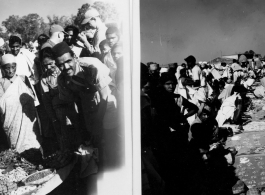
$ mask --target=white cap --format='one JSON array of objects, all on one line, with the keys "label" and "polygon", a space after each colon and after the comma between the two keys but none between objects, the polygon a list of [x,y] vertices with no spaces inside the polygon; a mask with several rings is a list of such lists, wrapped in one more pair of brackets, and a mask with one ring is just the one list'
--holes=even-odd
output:
[{"label": "white cap", "polygon": [[1,66],[9,63],[11,64],[12,63],[16,63],[15,57],[11,54],[6,54],[2,56],[1,59]]}]

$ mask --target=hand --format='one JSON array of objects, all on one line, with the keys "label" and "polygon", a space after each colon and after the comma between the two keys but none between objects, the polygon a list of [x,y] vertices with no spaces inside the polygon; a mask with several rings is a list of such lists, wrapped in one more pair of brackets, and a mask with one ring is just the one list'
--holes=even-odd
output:
[{"label": "hand", "polygon": [[82,32],[78,34],[78,37],[83,43],[88,42],[87,39],[87,38],[84,32]]}]

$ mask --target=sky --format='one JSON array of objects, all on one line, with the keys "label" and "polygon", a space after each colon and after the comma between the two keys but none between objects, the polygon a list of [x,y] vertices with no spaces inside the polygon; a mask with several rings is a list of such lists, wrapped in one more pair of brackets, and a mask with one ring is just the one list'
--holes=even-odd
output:
[{"label": "sky", "polygon": [[228,55],[252,50],[264,56],[265,52],[265,0],[171,0],[140,0],[140,21],[141,49],[141,61],[144,63],[152,61],[161,64],[166,64],[176,62],[180,63],[184,62],[184,58],[190,55],[194,55],[197,61],[208,61],[222,55]]},{"label": "sky", "polygon": [[[0,24],[11,15],[15,15],[22,16],[27,15],[31,13],[36,13],[42,17],[44,18],[45,22],[48,22],[47,17],[48,15],[53,16],[51,15],[66,16],[70,16],[71,14],[76,15],[78,10],[83,4],[87,3],[91,4],[96,0],[0,0],[0,9],[1,7],[0,16]],[[115,0],[101,0],[99,1],[110,2],[115,2]]]}]

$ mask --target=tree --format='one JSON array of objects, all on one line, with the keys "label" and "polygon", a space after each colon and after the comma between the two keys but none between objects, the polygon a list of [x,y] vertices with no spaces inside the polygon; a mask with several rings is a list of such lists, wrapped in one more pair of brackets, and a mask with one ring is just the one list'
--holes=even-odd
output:
[{"label": "tree", "polygon": [[74,22],[74,24],[80,28],[81,28],[81,24],[84,18],[85,18],[84,16],[86,12],[90,6],[91,5],[87,3],[85,4],[84,4],[80,7],[82,8],[79,8],[76,16]]},{"label": "tree", "polygon": [[117,22],[119,17],[119,15],[115,6],[111,3],[107,3],[99,1],[96,1],[91,5],[87,3],[82,5],[81,8],[78,9],[77,15],[74,21],[74,24],[80,28],[81,28],[81,24],[85,17],[84,16],[87,10],[91,7],[95,8],[100,14],[101,18],[103,22]]},{"label": "tree", "polygon": [[38,35],[38,34],[42,33],[42,24],[44,23],[43,20],[38,14],[34,13],[33,14],[29,14],[20,18],[19,16],[13,16],[15,15],[9,16],[9,18],[2,22],[2,24],[6,29],[6,33],[10,34],[11,33],[17,33],[21,34],[22,40],[24,42],[28,42],[34,40]]},{"label": "tree", "polygon": [[91,6],[98,10],[101,16],[102,21],[105,22],[114,21],[114,22],[118,21],[119,17],[119,15],[116,8],[114,4],[110,3],[108,3],[100,1],[97,1]]},{"label": "tree", "polygon": [[40,33],[41,22],[44,20],[37,14],[28,14],[27,16],[23,16],[19,21],[19,28],[18,26],[17,31],[20,35],[21,34],[23,42],[27,42],[35,40]]},{"label": "tree", "polygon": [[19,20],[20,20],[19,16],[12,15],[4,21],[3,20],[2,24],[6,29],[8,33],[14,33],[16,32],[19,25]]},{"label": "tree", "polygon": [[73,21],[75,17],[75,16],[72,15],[71,17],[63,16],[58,16],[55,15],[51,16],[47,16],[47,17],[49,21],[48,23],[51,27],[51,25],[56,24],[63,26],[61,27],[66,27],[68,25],[73,25],[74,23],[74,21]]}]

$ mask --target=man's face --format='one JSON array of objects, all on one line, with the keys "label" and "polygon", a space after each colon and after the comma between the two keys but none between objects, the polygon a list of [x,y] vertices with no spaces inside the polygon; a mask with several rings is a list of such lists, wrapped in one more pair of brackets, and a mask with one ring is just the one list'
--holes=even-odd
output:
[{"label": "man's face", "polygon": [[119,40],[119,38],[116,33],[111,33],[113,34],[106,34],[106,38],[108,45],[112,48]]},{"label": "man's face", "polygon": [[170,93],[173,93],[176,87],[176,85],[173,81],[169,80],[170,81],[165,82],[164,87],[165,90]]},{"label": "man's face", "polygon": [[44,58],[43,63],[42,61],[43,68],[44,66],[45,72],[47,72],[49,74],[51,74],[56,71],[56,68],[55,61],[49,58]]},{"label": "man's face", "polygon": [[97,27],[97,17],[94,17],[92,18],[85,24],[84,25],[85,28],[91,28],[96,29]]},{"label": "man's face", "polygon": [[115,61],[119,61],[117,60],[123,56],[123,52],[121,47],[117,47],[111,51],[112,56],[114,60]]},{"label": "man's face", "polygon": [[200,119],[202,122],[206,122],[209,118],[210,114],[206,112],[202,111],[202,113],[200,115]]},{"label": "man's face", "polygon": [[15,75],[16,71],[16,63],[9,63],[5,65],[3,65],[2,69],[6,78],[11,78]]},{"label": "man's face", "polygon": [[196,64],[190,61],[187,62],[187,67],[190,69],[192,69],[194,66]]},{"label": "man's face", "polygon": [[10,44],[11,53],[15,56],[17,56],[20,50],[21,46],[18,42],[14,42],[16,43]]},{"label": "man's face", "polygon": [[85,34],[88,40],[89,39],[93,39],[96,31],[96,29],[92,28],[87,28],[89,29],[85,30]]},{"label": "man's face", "polygon": [[153,75],[154,74],[159,74],[159,69],[157,65],[158,64],[150,64],[149,71],[149,73]]},{"label": "man's face", "polygon": [[59,68],[63,75],[70,77],[72,77],[74,75],[76,68],[76,62],[74,58],[69,54],[71,53],[66,53],[61,56],[56,58],[56,66]]},{"label": "man's face", "polygon": [[67,31],[68,35],[65,35],[64,41],[69,45],[75,44],[73,43],[76,41],[76,37],[74,35],[73,30],[69,30],[71,31]]},{"label": "man's face", "polygon": [[102,54],[107,54],[110,50],[112,48],[108,47],[110,46],[106,44],[104,45],[100,48]]}]

